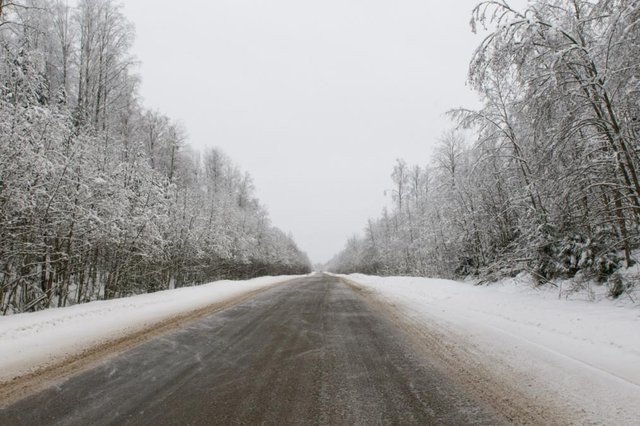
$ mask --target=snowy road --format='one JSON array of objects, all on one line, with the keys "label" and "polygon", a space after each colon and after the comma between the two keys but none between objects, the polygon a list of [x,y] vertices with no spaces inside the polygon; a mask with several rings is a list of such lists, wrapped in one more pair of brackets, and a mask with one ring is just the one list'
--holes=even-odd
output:
[{"label": "snowy road", "polygon": [[411,424],[493,424],[541,420],[514,417],[520,413],[497,413],[490,405],[465,390],[464,380],[457,380],[437,354],[418,344],[408,330],[397,323],[393,315],[365,294],[356,290],[337,278],[317,274],[266,290],[255,297],[153,339],[109,359],[93,368],[0,411],[0,424],[218,424],[241,423],[292,424],[371,424],[388,423]]}]

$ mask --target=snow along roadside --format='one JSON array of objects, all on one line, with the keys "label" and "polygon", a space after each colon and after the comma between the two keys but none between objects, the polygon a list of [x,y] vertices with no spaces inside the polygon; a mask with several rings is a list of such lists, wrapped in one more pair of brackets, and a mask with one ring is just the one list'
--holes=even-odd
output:
[{"label": "snow along roadside", "polygon": [[598,303],[576,300],[559,300],[554,290],[540,290],[524,283],[501,283],[481,287],[449,280],[403,277],[380,277],[352,274],[343,277],[390,307],[400,319],[415,330],[436,329],[449,356],[464,361],[476,375],[478,392],[489,392],[488,386],[502,387],[504,400],[517,393],[532,402],[531,406],[544,410],[550,409],[558,412],[558,417],[569,418],[571,423],[637,424],[640,414],[640,308],[606,300]]},{"label": "snow along roadside", "polygon": [[261,277],[245,281],[218,281],[202,285],[163,291],[104,301],[96,301],[64,308],[50,309],[33,313],[26,313],[0,317],[0,385],[22,376],[28,375],[71,359],[96,347],[148,330],[175,318],[187,318],[191,314],[210,307],[220,306],[274,285],[295,279],[296,275],[295,276]]}]

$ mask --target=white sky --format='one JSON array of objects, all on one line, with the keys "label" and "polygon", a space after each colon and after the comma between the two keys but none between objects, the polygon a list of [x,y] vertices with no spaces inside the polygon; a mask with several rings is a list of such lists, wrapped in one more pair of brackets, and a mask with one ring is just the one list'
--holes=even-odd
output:
[{"label": "white sky", "polygon": [[382,194],[390,185],[390,174],[396,158],[404,158],[410,163],[426,164],[436,140],[451,125],[443,114],[447,109],[462,105],[474,106],[476,98],[465,85],[468,61],[481,36],[472,35],[468,22],[475,0],[249,0],[175,1],[123,0],[125,14],[136,26],[135,54],[141,62],[142,93],[146,106],[155,108],[186,125],[191,144],[199,150],[211,145],[223,149],[237,165],[252,175],[260,199],[267,207],[274,224],[292,235],[313,262],[324,262],[341,249],[349,236],[361,232],[368,218],[376,218],[389,200]]}]

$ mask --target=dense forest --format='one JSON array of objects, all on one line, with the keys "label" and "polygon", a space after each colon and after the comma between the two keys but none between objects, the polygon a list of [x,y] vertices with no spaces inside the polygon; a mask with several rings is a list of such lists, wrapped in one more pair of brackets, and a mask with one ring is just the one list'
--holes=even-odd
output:
[{"label": "dense forest", "polygon": [[451,277],[475,274],[492,279],[527,271],[543,283],[555,277],[581,276],[602,281],[614,276],[616,269],[634,264],[632,253],[640,241],[640,2],[628,0],[533,0],[525,10],[515,10],[505,1],[483,1],[473,10],[471,27],[486,36],[471,58],[468,81],[481,98],[480,109],[457,108],[448,112],[456,127],[442,136],[429,163],[415,166],[398,159],[391,175],[393,207],[366,225],[363,236],[350,238],[344,250],[328,264],[334,271]]},{"label": "dense forest", "polygon": [[308,272],[309,262],[290,237],[270,225],[269,217],[254,195],[250,177],[240,171],[222,152],[214,148],[200,154],[188,147],[186,132],[179,124],[159,112],[145,108],[137,96],[138,79],[131,51],[134,28],[112,0],[81,0],[72,8],[65,1],[29,0],[18,2],[0,0],[0,310],[2,314],[47,308],[201,283],[220,278],[244,278],[260,275]]}]

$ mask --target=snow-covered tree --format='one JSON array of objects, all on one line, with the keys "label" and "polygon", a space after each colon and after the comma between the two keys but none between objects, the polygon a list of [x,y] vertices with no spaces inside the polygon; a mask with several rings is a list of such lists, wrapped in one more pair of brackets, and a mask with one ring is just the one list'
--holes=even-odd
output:
[{"label": "snow-covered tree", "polygon": [[26,0],[20,3],[0,2],[0,312],[6,314],[201,283],[212,279],[250,277],[255,275],[307,272],[311,265],[290,237],[270,225],[266,212],[255,197],[250,177],[237,169],[218,149],[201,156],[186,145],[186,131],[176,122],[156,111],[146,110],[137,99],[136,90],[139,80],[132,72],[131,48],[133,28],[123,15],[120,6],[110,0],[81,0],[75,8],[53,0]]},{"label": "snow-covered tree", "polygon": [[[507,1],[481,1],[473,11],[472,25],[488,31],[470,62],[469,81],[483,102],[479,109],[457,108],[449,113],[460,128],[444,136],[434,153],[431,165],[424,169],[427,191],[417,191],[419,176],[410,174],[409,193],[420,198],[413,203],[402,203],[394,196],[394,211],[367,225],[365,237],[350,243],[333,262],[334,268],[345,271],[364,270],[374,263],[379,273],[407,273],[443,275],[479,273],[492,276],[528,270],[543,282],[558,275],[571,276],[581,271],[603,280],[619,266],[632,264],[631,250],[639,245],[640,207],[639,167],[640,93],[640,3],[632,0],[531,0],[524,11],[513,9]],[[377,234],[388,238],[383,245],[394,249],[371,256],[359,248]],[[388,221],[398,224],[395,233],[385,234]],[[398,171],[396,165],[393,182],[396,186]]]}]

